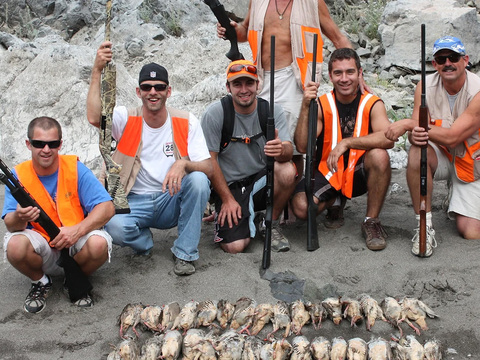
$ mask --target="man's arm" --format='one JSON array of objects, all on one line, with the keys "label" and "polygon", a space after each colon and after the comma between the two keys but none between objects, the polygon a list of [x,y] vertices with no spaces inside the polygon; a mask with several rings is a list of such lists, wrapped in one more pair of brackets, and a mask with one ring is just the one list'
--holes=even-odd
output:
[{"label": "man's arm", "polygon": [[477,132],[480,127],[480,93],[477,93],[463,113],[455,120],[450,128],[445,128],[438,126],[431,126],[428,132],[428,138],[438,144],[451,148],[456,147]]},{"label": "man's arm", "polygon": [[347,37],[342,33],[336,23],[332,19],[327,6],[324,0],[318,0],[318,5],[319,19],[322,32],[324,34],[331,40],[335,48],[352,48],[351,44]]},{"label": "man's arm", "polygon": [[99,127],[100,125],[102,108],[101,99],[101,80],[102,72],[107,63],[112,60],[112,43],[108,41],[102,43],[97,51],[97,53],[92,70],[89,90],[87,97],[87,118],[90,124]]},{"label": "man's arm", "polygon": [[[250,1],[247,13],[245,19],[240,23],[234,22],[236,21],[231,21],[230,23],[234,28],[236,32],[237,36],[237,41],[240,42],[246,42],[248,39],[248,31],[250,12],[251,5],[251,1]],[[221,24],[217,22],[217,37],[225,39],[226,30],[225,28],[221,26]]]},{"label": "man's arm", "polygon": [[388,149],[394,147],[394,142],[386,138],[385,134],[385,130],[389,127],[390,123],[387,116],[385,107],[383,101],[377,101],[372,108],[370,116],[370,121],[373,133],[367,135],[358,137],[351,137],[343,139],[339,142],[335,148],[331,151],[327,160],[327,166],[332,171],[336,171],[339,158],[349,149],[370,150],[375,148]]},{"label": "man's arm", "polygon": [[115,214],[115,209],[112,201],[108,201],[97,204],[85,219],[76,225],[67,227],[60,227],[60,233],[49,243],[60,250],[66,247],[68,248],[74,245],[80,237],[85,235],[94,230],[99,229],[105,225]]},{"label": "man's arm", "polygon": [[186,158],[176,160],[169,170],[163,182],[162,191],[166,192],[168,187],[170,194],[172,196],[180,191],[181,187],[181,182],[184,176],[189,173],[196,171],[204,172],[210,178],[212,171],[212,164],[211,159],[207,159],[200,161],[192,161]]},{"label": "man's arm", "polygon": [[6,227],[9,232],[13,232],[22,231],[26,229],[29,222],[33,222],[33,221],[37,220],[40,214],[40,210],[36,207],[28,206],[30,207],[23,208],[17,203],[17,209],[14,211],[6,214],[4,218],[4,222]]},{"label": "man's arm", "polygon": [[[294,141],[298,152],[305,154],[307,150],[308,134],[308,129],[309,109],[311,100],[317,98],[317,91],[320,84],[310,81],[305,88],[302,101],[301,109],[297,124],[294,135]],[[317,130],[317,138],[323,129],[323,116],[321,111],[318,111]],[[317,105],[318,107],[318,100]]]}]

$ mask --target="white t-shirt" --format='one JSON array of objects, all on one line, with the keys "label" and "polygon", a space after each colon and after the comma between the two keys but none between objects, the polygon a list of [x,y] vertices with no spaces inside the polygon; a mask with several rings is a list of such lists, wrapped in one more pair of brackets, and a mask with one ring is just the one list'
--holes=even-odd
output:
[{"label": "white t-shirt", "polygon": [[[140,156],[142,167],[130,192],[138,194],[152,193],[161,191],[164,179],[170,168],[175,161],[173,153],[173,137],[171,121],[171,117],[168,113],[168,118],[164,125],[159,128],[151,128],[143,119],[142,138],[143,147]],[[210,158],[210,156],[199,121],[192,113],[189,113],[188,156],[191,161],[201,161]],[[125,128],[128,118],[128,110],[123,105],[115,108],[113,116],[112,135],[114,139],[118,142]]]}]

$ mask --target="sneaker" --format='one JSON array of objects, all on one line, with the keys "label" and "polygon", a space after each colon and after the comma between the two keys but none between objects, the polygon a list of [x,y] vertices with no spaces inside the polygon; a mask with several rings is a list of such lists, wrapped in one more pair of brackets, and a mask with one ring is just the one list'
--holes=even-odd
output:
[{"label": "sneaker", "polygon": [[288,239],[284,237],[284,235],[280,232],[278,228],[274,227],[272,227],[271,234],[272,237],[271,242],[271,247],[272,251],[279,252],[286,252],[290,250],[290,245]]},{"label": "sneaker", "polygon": [[52,284],[51,278],[47,275],[49,281],[45,286],[41,282],[33,283],[31,284],[31,288],[29,293],[26,298],[24,304],[24,311],[31,313],[39,313],[45,308],[46,304],[46,299],[51,288]]},{"label": "sneaker", "polygon": [[344,224],[344,220],[343,211],[346,204],[346,198],[342,196],[341,199],[341,204],[339,205],[332,206],[329,208],[327,210],[326,218],[324,222],[324,226],[329,229],[336,229],[342,227]]},{"label": "sneaker", "polygon": [[363,222],[361,226],[362,232],[365,239],[366,243],[368,249],[374,251],[383,250],[386,246],[386,242],[385,238],[387,237],[387,233],[383,228],[380,222],[377,218],[370,218]]},{"label": "sneaker", "polygon": [[[432,227],[428,226],[427,227],[427,241],[426,246],[425,257],[429,257],[431,256],[433,252],[433,248],[437,248],[437,243],[435,237],[435,231]],[[420,252],[419,247],[419,228],[415,228],[415,234],[412,240],[413,243],[412,250],[411,250],[414,255],[419,256]]]},{"label": "sneaker", "polygon": [[[90,294],[86,294],[85,296],[78,300],[72,303],[78,307],[83,308],[85,308],[92,307],[94,304],[94,302]],[[64,282],[63,289],[63,291],[67,298],[70,300],[69,291]]]},{"label": "sneaker", "polygon": [[174,259],[175,263],[174,268],[174,273],[179,276],[184,276],[193,274],[196,270],[194,265],[192,261],[188,261],[181,259],[177,258],[174,254]]}]

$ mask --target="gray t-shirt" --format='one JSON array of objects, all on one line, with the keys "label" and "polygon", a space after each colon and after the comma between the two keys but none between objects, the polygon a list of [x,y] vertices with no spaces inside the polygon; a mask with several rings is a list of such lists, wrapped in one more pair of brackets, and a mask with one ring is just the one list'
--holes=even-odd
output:
[{"label": "gray t-shirt", "polygon": [[[209,151],[215,152],[219,152],[218,161],[220,167],[226,180],[227,184],[237,181],[257,173],[266,166],[266,156],[264,152],[264,148],[266,141],[265,137],[261,136],[253,140],[249,145],[242,142],[230,142],[224,150],[220,152],[220,146],[224,115],[220,99],[209,105],[202,117],[201,124]],[[251,137],[262,132],[256,108],[251,114],[246,115],[235,113],[235,123],[232,136],[237,137]],[[279,132],[279,138],[283,141],[291,141],[287,126],[285,113],[280,105],[275,104],[274,109],[275,127]]]}]

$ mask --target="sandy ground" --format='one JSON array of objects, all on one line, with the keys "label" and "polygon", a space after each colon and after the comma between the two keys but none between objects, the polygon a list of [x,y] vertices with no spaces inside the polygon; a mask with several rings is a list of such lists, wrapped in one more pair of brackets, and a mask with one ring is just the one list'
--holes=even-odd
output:
[{"label": "sandy ground", "polygon": [[[354,297],[366,292],[379,301],[388,296],[402,297],[406,295],[420,298],[438,314],[439,318],[427,320],[429,329],[417,337],[421,342],[434,338],[439,339],[447,352],[446,359],[480,359],[479,324],[480,310],[479,241],[466,241],[458,236],[453,222],[448,220],[441,206],[446,193],[445,183],[436,186],[433,204],[434,225],[437,233],[438,247],[431,258],[423,259],[415,257],[410,253],[412,232],[415,224],[403,170],[394,170],[391,188],[381,215],[381,220],[389,234],[387,248],[379,253],[367,250],[359,227],[364,215],[366,198],[362,197],[349,201],[345,213],[347,223],[339,230],[328,230],[322,225],[323,215],[318,216],[320,248],[313,252],[306,252],[306,223],[299,223],[284,227],[284,232],[291,242],[292,248],[288,253],[273,253],[269,276],[291,272],[301,286],[299,296],[309,299],[323,299],[328,296],[339,295]],[[114,248],[112,262],[103,266],[91,279],[94,286],[95,306],[87,311],[72,306],[61,291],[62,278],[54,278],[54,285],[45,310],[37,315],[25,313],[22,308],[24,299],[29,289],[29,281],[5,262],[0,266],[0,359],[106,359],[112,345],[120,343],[117,318],[127,303],[160,304],[176,301],[182,306],[190,300],[227,299],[233,302],[244,296],[252,297],[258,302],[273,302],[289,294],[273,294],[270,281],[263,279],[260,270],[263,244],[258,239],[253,242],[246,253],[235,255],[224,254],[212,241],[213,225],[204,224],[200,246],[200,260],[196,262],[197,273],[189,277],[178,277],[172,272],[173,264],[169,249],[176,235],[176,229],[165,231],[154,230],[155,246],[150,257],[134,257],[129,249]],[[331,340],[336,336],[342,336],[346,339],[360,337],[367,341],[372,337],[381,336],[388,338],[398,332],[387,323],[378,320],[370,333],[366,331],[364,324],[351,328],[348,320],[336,325],[327,319],[320,330],[314,331],[311,325],[304,327],[304,334],[310,339],[320,334]],[[413,330],[403,324],[405,335],[413,334]],[[0,186],[0,202],[3,207],[3,190]],[[2,221],[0,233],[6,230]],[[285,283],[288,292],[292,284]]]}]

